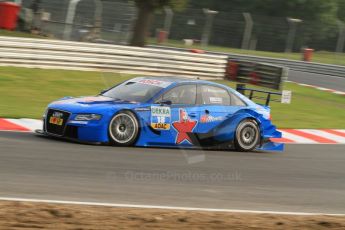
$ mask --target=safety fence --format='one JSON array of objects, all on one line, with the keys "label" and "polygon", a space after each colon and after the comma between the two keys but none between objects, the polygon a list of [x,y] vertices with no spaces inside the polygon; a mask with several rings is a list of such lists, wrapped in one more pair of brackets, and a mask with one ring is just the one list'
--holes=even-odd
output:
[{"label": "safety fence", "polygon": [[229,54],[231,58],[238,59],[244,61],[256,62],[269,63],[275,65],[283,66],[287,67],[292,70],[311,73],[326,75],[341,77],[345,77],[345,66],[334,65],[318,63],[291,60],[285,59],[281,59],[264,57],[244,55],[233,54]]},{"label": "safety fence", "polygon": [[151,48],[143,48],[126,46],[103,44],[42,39],[37,39],[10,37],[0,37],[0,65],[5,66],[32,67],[45,68],[112,72],[116,72],[159,76],[163,75],[176,76],[181,76],[215,80],[226,78],[233,81],[245,83],[249,83],[275,89],[281,89],[281,85],[287,78],[287,68],[268,64],[252,62],[244,62],[239,60],[229,59],[229,55],[219,54],[214,54],[194,53],[189,50],[174,50]]},{"label": "safety fence", "polygon": [[[209,45],[232,48],[239,48],[245,50],[252,50],[278,52],[285,52],[288,57],[291,52],[299,52],[306,48],[311,48],[317,51],[326,51],[335,53],[324,55],[335,64],[343,64],[339,59],[344,58],[345,46],[345,22],[338,20],[331,15],[324,17],[303,17],[299,19],[295,17],[286,17],[280,14],[273,16],[267,10],[243,7],[250,4],[231,4],[209,3],[210,9],[206,9],[197,1],[190,1],[191,8],[187,8],[181,11],[175,11],[169,8],[155,12],[148,35],[153,38],[157,37],[158,44],[162,44],[167,39],[171,42],[182,43],[185,39],[202,44],[205,48]],[[78,41],[101,41],[119,44],[128,44],[137,15],[137,10],[133,1],[121,0],[64,0],[60,1],[52,0],[16,0],[22,3],[18,29],[22,31],[28,31],[59,39]],[[305,12],[310,16],[311,12]]]},{"label": "safety fence", "polygon": [[131,2],[120,0],[103,1],[101,0],[75,0],[71,1],[67,0],[58,1],[54,0],[22,0],[22,4],[18,29],[22,31],[32,31],[49,37],[53,37],[59,39],[75,41],[87,41],[104,40],[108,42],[120,44],[128,42],[136,15],[136,10],[135,5]]},{"label": "safety fence", "polygon": [[218,55],[200,54],[183,51],[163,50],[125,46],[90,43],[73,42],[56,40],[42,39],[34,39],[10,37],[0,37],[0,61],[1,65],[9,66],[30,67],[62,69],[105,71],[112,71],[138,74],[162,75],[189,76],[204,78],[220,79],[224,78],[228,59],[227,55]]},{"label": "safety fence", "polygon": [[[286,59],[272,58],[268,57],[256,56],[230,53],[211,52],[207,52],[208,54],[221,55],[228,55],[230,59],[234,59],[246,62],[264,63],[279,66],[283,66],[292,70],[303,72],[319,74],[326,75],[341,77],[345,77],[345,66],[340,65],[336,65],[326,64],[313,62],[299,61]],[[172,50],[181,51],[186,49],[173,47],[163,46],[149,46],[152,48]]]}]

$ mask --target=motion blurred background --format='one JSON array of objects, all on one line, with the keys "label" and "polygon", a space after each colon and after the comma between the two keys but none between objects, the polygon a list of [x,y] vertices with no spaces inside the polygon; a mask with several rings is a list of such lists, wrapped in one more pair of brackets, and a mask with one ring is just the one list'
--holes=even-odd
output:
[{"label": "motion blurred background", "polygon": [[[300,54],[304,49],[309,48],[315,51],[314,56],[309,58],[317,62],[345,65],[344,51],[345,37],[345,0],[288,0],[229,0],[225,1],[201,0],[189,0],[187,5],[173,10],[168,7],[155,11],[149,31],[149,44],[161,44],[180,47],[200,47],[207,50],[220,51],[286,58],[299,60],[304,58]],[[17,30],[60,39],[68,40],[123,44],[129,44],[132,29],[136,20],[137,10],[133,1],[123,0],[59,0],[17,0],[16,3],[22,4]]]},{"label": "motion blurred background", "polygon": [[[0,54],[1,58],[0,79],[0,90],[5,96],[0,98],[0,117],[11,118],[39,118],[49,102],[65,96],[96,95],[103,89],[135,76],[143,74],[197,76],[209,77],[213,80],[227,79],[219,82],[235,87],[235,79],[231,77],[231,60],[242,61],[248,65],[241,64],[246,71],[234,71],[257,85],[257,75],[253,69],[259,63],[289,68],[289,82],[284,83],[288,71],[279,72],[278,81],[274,78],[270,83],[280,83],[275,89],[293,91],[293,100],[291,105],[283,105],[272,103],[273,118],[279,128],[344,128],[345,62],[345,0],[150,0],[20,0],[0,1]],[[205,50],[222,53],[215,55],[206,54],[202,64],[198,59]],[[103,44],[146,46],[156,49],[144,49],[127,46],[111,46]],[[74,41],[78,43],[66,43],[53,39]],[[299,85],[295,83],[318,87],[322,90]],[[20,39],[15,37],[39,38],[44,40],[28,39]],[[184,48],[179,52],[168,50]],[[15,14],[13,21],[6,19]],[[194,55],[189,51],[201,52]],[[99,47],[94,50],[88,47]],[[26,95],[37,95],[30,98]],[[213,66],[208,64],[216,62]]]}]

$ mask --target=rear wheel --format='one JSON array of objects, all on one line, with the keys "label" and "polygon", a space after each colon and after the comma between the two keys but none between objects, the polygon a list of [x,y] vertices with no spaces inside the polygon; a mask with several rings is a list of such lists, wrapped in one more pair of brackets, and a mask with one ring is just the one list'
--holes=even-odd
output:
[{"label": "rear wheel", "polygon": [[254,120],[248,119],[241,121],[236,130],[235,144],[236,150],[245,152],[254,150],[255,148],[258,144],[260,139],[260,131],[257,124]]},{"label": "rear wheel", "polygon": [[137,139],[139,132],[139,127],[137,119],[133,113],[129,111],[122,111],[124,112],[120,112],[113,117],[109,125],[109,135],[112,143],[116,145],[123,146],[130,146],[134,144]]}]

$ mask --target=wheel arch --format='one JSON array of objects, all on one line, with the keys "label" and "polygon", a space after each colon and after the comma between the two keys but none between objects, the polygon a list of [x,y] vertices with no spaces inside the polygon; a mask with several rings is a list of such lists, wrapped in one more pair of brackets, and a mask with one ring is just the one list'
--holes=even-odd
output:
[{"label": "wheel arch", "polygon": [[242,121],[246,119],[250,119],[256,122],[260,131],[260,139],[261,141],[263,135],[263,131],[262,127],[263,119],[262,115],[252,110],[248,109],[244,109],[237,112],[230,117],[223,121],[219,126],[219,127],[214,130],[215,138],[219,141],[234,141],[235,139],[235,133],[238,126]]}]

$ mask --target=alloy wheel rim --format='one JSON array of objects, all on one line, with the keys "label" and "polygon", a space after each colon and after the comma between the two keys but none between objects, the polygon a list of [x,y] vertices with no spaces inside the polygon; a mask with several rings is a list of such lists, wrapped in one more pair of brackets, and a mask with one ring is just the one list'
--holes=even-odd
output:
[{"label": "alloy wheel rim", "polygon": [[112,137],[116,142],[121,143],[126,143],[130,141],[134,137],[136,128],[136,124],[133,118],[130,116],[126,114],[119,114],[114,117],[112,121],[110,129],[110,133]]},{"label": "alloy wheel rim", "polygon": [[255,139],[256,133],[256,132],[254,128],[249,126],[245,127],[241,132],[241,136],[242,140],[244,143],[244,144],[248,145],[252,145],[256,138]]},{"label": "alloy wheel rim", "polygon": [[255,124],[254,124],[250,122],[241,123],[237,130],[236,135],[237,141],[238,139],[238,144],[244,149],[250,149],[254,148],[257,144],[259,140],[259,134],[258,136],[259,131]]}]

